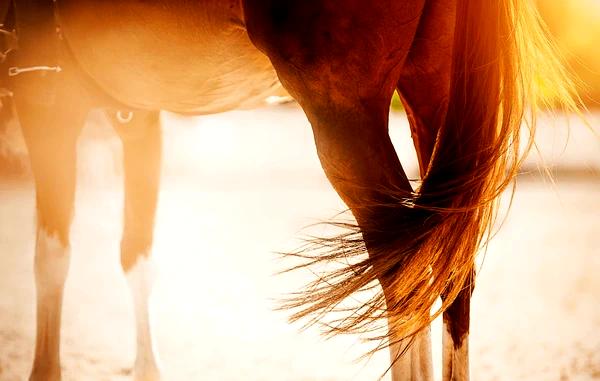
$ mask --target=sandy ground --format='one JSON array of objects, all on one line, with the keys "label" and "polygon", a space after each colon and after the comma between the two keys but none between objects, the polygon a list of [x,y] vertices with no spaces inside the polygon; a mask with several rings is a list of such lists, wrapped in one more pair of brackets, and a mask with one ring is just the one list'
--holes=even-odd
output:
[{"label": "sandy ground", "polygon": [[[273,312],[274,299],[309,279],[309,275],[273,276],[283,265],[273,252],[294,246],[302,226],[329,216],[344,208],[320,171],[307,121],[297,109],[284,108],[257,112],[241,112],[189,120],[166,115],[164,179],[160,199],[154,251],[161,272],[154,293],[154,308],[158,345],[167,380],[276,380],[303,381],[376,380],[387,365],[387,353],[380,353],[369,361],[355,361],[365,348],[359,337],[346,336],[324,341],[316,328],[301,332],[298,325],[288,325],[285,312]],[[508,219],[488,250],[473,299],[471,347],[471,367],[474,380],[600,380],[600,176],[600,148],[590,133],[576,125],[565,151],[562,129],[544,130],[542,138],[546,162],[556,166],[558,182],[556,186],[530,175],[522,178]],[[122,189],[120,181],[119,142],[112,133],[91,122],[80,143],[80,183],[72,235],[73,258],[65,295],[62,346],[64,380],[129,380],[134,356],[133,313],[126,284],[119,267],[118,250],[121,226]],[[33,353],[35,322],[32,266],[34,241],[34,193],[32,183],[0,182],[0,380],[26,380]],[[414,173],[415,165],[404,117],[396,115],[391,122],[393,139],[407,168]],[[434,325],[434,359],[440,364],[440,326]]]}]

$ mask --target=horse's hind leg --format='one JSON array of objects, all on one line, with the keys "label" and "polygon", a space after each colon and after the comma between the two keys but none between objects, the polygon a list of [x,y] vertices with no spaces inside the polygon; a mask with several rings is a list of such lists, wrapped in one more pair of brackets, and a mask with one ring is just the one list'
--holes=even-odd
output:
[{"label": "horse's hind leg", "polygon": [[110,111],[106,113],[121,137],[123,149],[125,180],[124,227],[121,244],[121,264],[131,290],[135,309],[137,343],[135,364],[133,373],[135,381],[154,381],[160,379],[160,372],[152,330],[149,303],[155,272],[151,256],[155,213],[159,188],[161,152],[161,133],[158,112],[137,111],[129,112]]},{"label": "horse's hind leg", "polygon": [[[469,283],[465,285],[457,297],[443,315],[443,381],[468,381],[470,376],[469,373],[469,364],[468,339],[470,320],[470,301],[474,286],[474,279],[475,275],[474,270]],[[446,297],[442,294],[442,300]]]},{"label": "horse's hind leg", "polygon": [[[437,132],[444,121],[449,95],[449,87],[450,83],[456,2],[444,0],[435,0],[427,2],[417,33],[398,82],[398,90],[405,106],[409,119],[413,138],[421,170],[421,176],[425,175],[434,147]],[[443,381],[465,381],[469,379],[468,342],[470,300],[472,291],[472,284],[466,286],[455,300],[443,314],[444,327],[443,340]]]},{"label": "horse's hind leg", "polygon": [[425,174],[432,154],[437,133],[445,118],[448,101],[452,61],[453,34],[456,6],[455,1],[441,0],[431,0],[426,3],[413,45],[411,47],[397,85],[398,91],[405,107],[410,124],[412,136],[418,158],[422,177]]},{"label": "horse's hind leg", "polygon": [[427,327],[417,334],[416,334],[410,350],[403,357],[399,357],[403,352],[408,342],[408,340],[394,344],[390,347],[390,360],[394,365],[392,368],[392,376],[394,381],[398,380],[417,381],[433,381],[433,367],[431,351],[431,327]]},{"label": "horse's hind leg", "polygon": [[[365,7],[363,2],[347,1],[343,7],[334,6],[335,10],[326,9],[325,2],[281,2],[247,0],[245,6],[248,29],[253,42],[269,56],[284,86],[300,102],[312,125],[319,158],[329,180],[356,217],[371,257],[378,254],[370,250],[385,240],[398,238],[403,231],[390,231],[387,222],[391,219],[402,219],[398,209],[389,210],[401,194],[410,198],[412,189],[391,142],[387,131],[390,100],[417,26],[423,2],[380,1]],[[399,358],[406,342],[390,346],[393,381],[433,380],[428,327],[416,335],[416,341],[407,354]],[[395,304],[393,280],[379,277],[389,309]],[[396,342],[402,338],[390,329],[390,340]],[[390,234],[384,238],[376,235],[382,230]],[[396,325],[390,320],[390,328]]]},{"label": "horse's hind leg", "polygon": [[61,379],[60,356],[60,331],[63,290],[69,265],[70,253],[69,231],[73,213],[76,175],[76,141],[87,113],[87,108],[65,94],[58,94],[54,102],[48,103],[46,99],[37,99],[37,91],[29,91],[25,88],[16,87],[15,92],[15,102],[25,140],[28,148],[31,165],[35,180],[37,216],[37,234],[35,250],[34,268],[37,300],[37,324],[35,354],[30,380],[35,381],[55,381]]}]

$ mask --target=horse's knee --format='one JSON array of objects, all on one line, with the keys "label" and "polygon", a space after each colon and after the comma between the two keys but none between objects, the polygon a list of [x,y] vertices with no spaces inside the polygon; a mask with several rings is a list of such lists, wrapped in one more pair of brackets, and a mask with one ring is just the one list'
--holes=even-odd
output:
[{"label": "horse's knee", "polygon": [[[75,141],[61,147],[59,143],[50,139],[45,144],[40,142],[30,142],[30,154],[36,185],[36,198],[37,232],[35,256],[35,273],[38,292],[48,292],[53,293],[61,291],[67,275],[70,255],[70,228],[74,212],[75,184]],[[43,146],[57,144],[57,148],[39,147],[43,144]],[[40,151],[44,151],[43,155]]]},{"label": "horse's knee", "polygon": [[66,280],[70,259],[70,246],[68,242],[64,242],[57,233],[53,233],[44,226],[38,226],[37,232],[35,256],[34,266],[36,283],[38,293],[43,294],[54,294],[62,292],[63,287]]},{"label": "horse's knee", "polygon": [[[45,164],[38,164],[34,166],[34,176],[36,180],[36,204],[38,229],[44,232],[48,236],[57,238],[63,246],[68,246],[69,242],[70,228],[74,212],[75,184],[75,163],[65,161]],[[48,161],[53,161],[50,157]],[[71,160],[75,161],[74,156]]]},{"label": "horse's knee", "polygon": [[30,162],[35,182],[37,218],[39,227],[48,233],[48,235],[57,237],[63,245],[68,245],[70,227],[73,215],[76,180],[76,134],[66,134],[59,130],[53,130],[51,125],[46,125],[43,119],[32,121],[26,118],[20,118],[29,154]]},{"label": "horse's knee", "polygon": [[152,232],[146,232],[142,234],[133,234],[129,232],[124,232],[121,242],[121,266],[124,272],[127,273],[140,261],[148,258],[151,256],[152,236]]}]

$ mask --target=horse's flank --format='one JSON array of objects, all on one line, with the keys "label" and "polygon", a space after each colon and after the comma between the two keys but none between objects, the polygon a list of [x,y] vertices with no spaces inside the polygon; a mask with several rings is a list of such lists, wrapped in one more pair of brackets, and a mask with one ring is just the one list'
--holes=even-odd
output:
[{"label": "horse's flank", "polygon": [[250,108],[262,105],[267,97],[285,94],[269,59],[252,44],[245,29],[240,2],[235,0],[219,1],[162,1],[148,2],[126,1],[71,0],[59,2],[60,24],[66,41],[79,66],[106,94],[127,106],[144,109],[161,109],[183,113],[208,114],[239,108]]}]

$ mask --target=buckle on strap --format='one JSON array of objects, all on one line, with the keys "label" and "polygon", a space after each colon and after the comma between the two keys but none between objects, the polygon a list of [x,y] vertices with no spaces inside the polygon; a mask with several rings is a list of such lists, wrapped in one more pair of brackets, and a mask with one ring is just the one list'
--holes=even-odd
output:
[{"label": "buckle on strap", "polygon": [[38,71],[49,71],[58,73],[62,71],[62,68],[59,66],[32,66],[30,67],[10,67],[8,70],[8,75],[11,77],[16,76],[22,73]]},{"label": "buckle on strap", "polygon": [[16,50],[18,46],[17,36],[15,31],[10,31],[3,29],[3,24],[0,24],[0,38],[4,44],[3,47],[6,49],[0,53],[0,63],[3,63],[6,59],[7,55],[12,51]]}]

